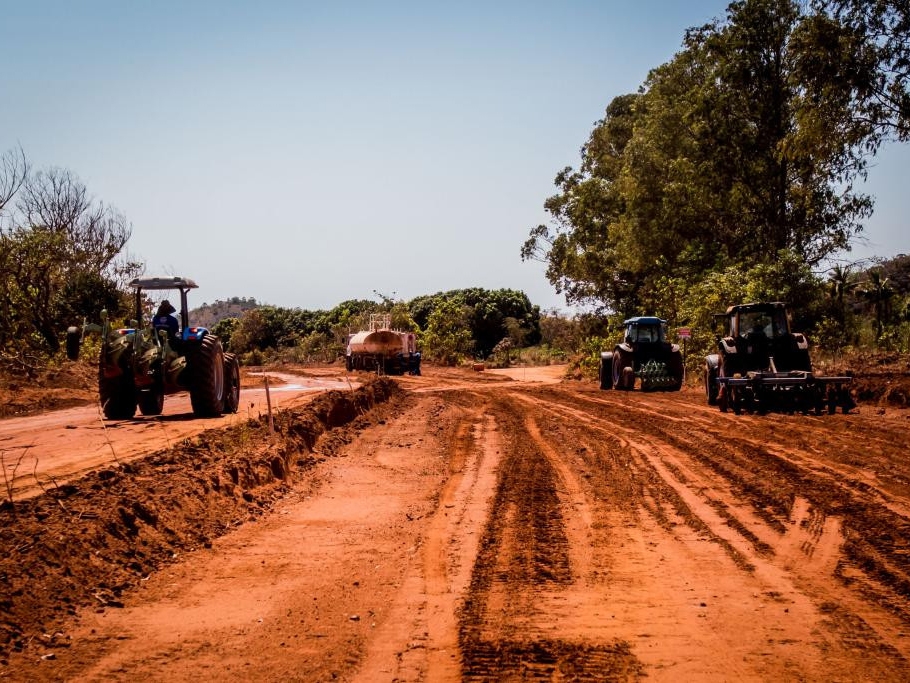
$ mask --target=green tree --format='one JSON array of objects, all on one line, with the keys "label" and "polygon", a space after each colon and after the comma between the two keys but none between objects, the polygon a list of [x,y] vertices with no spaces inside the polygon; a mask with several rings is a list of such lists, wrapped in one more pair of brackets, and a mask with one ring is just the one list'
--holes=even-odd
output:
[{"label": "green tree", "polygon": [[796,255],[799,261],[814,265],[848,245],[872,207],[869,199],[852,191],[853,181],[864,171],[863,142],[854,135],[836,135],[836,125],[822,134],[804,125],[805,111],[813,105],[799,82],[797,32],[805,18],[796,2],[788,0],[746,0],[730,3],[726,19],[687,32],[682,52],[651,72],[639,95],[615,98],[583,149],[580,171],[564,170],[555,179],[561,192],[544,203],[553,218],[552,225],[535,227],[522,249],[522,257],[546,260],[549,281],[572,302],[592,302],[623,314],[646,313],[661,300],[660,291],[669,282],[693,283],[737,263],[772,263],[782,251]]},{"label": "green tree", "polygon": [[486,357],[503,337],[508,334],[505,322],[506,318],[514,318],[524,332],[527,343],[534,344],[538,342],[540,337],[539,319],[540,315],[539,307],[533,306],[524,292],[509,289],[489,290],[482,288],[470,288],[445,292],[414,298],[408,305],[412,318],[420,329],[426,329],[434,312],[442,306],[453,302],[468,309],[469,319],[469,332],[472,339],[475,353],[481,357]]},{"label": "green tree", "polygon": [[65,328],[87,316],[96,320],[100,308],[107,308],[114,316],[121,312],[123,301],[118,292],[118,283],[136,272],[137,264],[119,261],[120,255],[130,235],[130,228],[124,217],[112,208],[92,199],[79,179],[69,171],[58,168],[31,173],[20,149],[0,156],[0,320],[0,354],[21,358],[24,353],[43,358],[58,351]]},{"label": "green tree", "polygon": [[868,279],[860,285],[859,294],[871,305],[875,318],[876,340],[880,340],[883,334],[885,325],[889,320],[892,308],[891,304],[896,292],[891,286],[888,278],[883,276],[881,270],[877,269],[868,272]]},{"label": "green tree", "polygon": [[841,126],[840,136],[845,131],[864,141],[870,151],[874,151],[882,141],[890,137],[905,141],[910,139],[910,5],[904,0],[812,0],[811,5],[813,12],[800,35],[802,60],[799,76],[815,106],[815,123],[823,128],[831,128],[833,122]]},{"label": "green tree", "polygon": [[213,334],[219,337],[226,349],[233,352],[237,349],[232,342],[234,334],[240,326],[241,322],[240,318],[234,317],[228,317],[222,319],[215,324],[212,329]]},{"label": "green tree", "polygon": [[470,328],[471,309],[452,298],[440,302],[430,314],[426,328],[421,337],[421,348],[424,356],[445,365],[455,365],[473,351],[473,341]]},{"label": "green tree", "polygon": [[266,318],[260,308],[245,311],[234,328],[230,338],[230,350],[237,353],[243,353],[255,350],[261,351],[271,346],[271,336]]}]

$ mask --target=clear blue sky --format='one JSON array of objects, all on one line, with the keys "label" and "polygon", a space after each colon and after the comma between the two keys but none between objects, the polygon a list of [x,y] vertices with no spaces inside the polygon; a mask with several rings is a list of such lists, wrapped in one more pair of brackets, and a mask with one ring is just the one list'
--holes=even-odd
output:
[{"label": "clear blue sky", "polygon": [[[521,262],[518,250],[532,227],[548,219],[541,203],[554,191],[553,178],[563,166],[579,164],[579,149],[613,97],[636,90],[651,70],[678,51],[685,29],[724,14],[725,0],[610,2],[163,2],[0,0],[0,152],[20,144],[35,167],[60,166],[74,171],[97,198],[118,207],[134,226],[128,252],[146,262],[148,272],[187,275],[200,282],[195,303],[244,295],[279,306],[321,309],[351,298],[374,298],[374,290],[401,299],[462,287],[516,288],[545,308],[566,306],[544,277],[542,264]],[[867,190],[877,197],[877,210],[854,257],[910,252],[906,223],[910,202],[905,180],[910,158],[908,146],[891,145],[875,162]]]}]

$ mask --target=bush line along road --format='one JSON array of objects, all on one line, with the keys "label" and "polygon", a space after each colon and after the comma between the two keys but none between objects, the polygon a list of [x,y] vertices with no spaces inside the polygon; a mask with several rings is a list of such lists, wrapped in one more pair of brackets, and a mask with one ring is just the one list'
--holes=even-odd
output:
[{"label": "bush line along road", "polygon": [[[479,681],[518,680],[905,680],[910,652],[910,475],[907,410],[881,412],[864,404],[851,415],[732,415],[706,405],[703,392],[688,387],[677,393],[601,392],[593,382],[555,382],[553,369],[516,369],[506,376],[427,367],[423,377],[397,377],[391,398],[315,440],[302,439],[297,464],[279,490],[241,478],[225,501],[259,501],[260,512],[240,518],[194,550],[151,562],[153,544],[170,542],[163,518],[147,512],[166,505],[171,535],[178,536],[177,511],[190,508],[193,476],[203,479],[217,456],[205,456],[182,471],[178,457],[134,465],[133,494],[170,487],[171,495],[142,502],[130,535],[108,520],[109,543],[142,567],[115,599],[89,601],[68,594],[69,615],[45,618],[46,633],[23,631],[4,647],[0,676],[13,680],[237,680]],[[50,544],[47,537],[16,538],[17,530],[34,529],[7,507],[3,509],[4,539],[25,559],[31,545]],[[98,533],[89,517],[53,531],[78,537]],[[112,590],[102,565],[84,593]],[[60,599],[27,585],[13,599]],[[272,452],[252,443],[244,450],[263,461]],[[102,491],[89,472],[74,487]],[[62,556],[56,569],[65,574],[78,558]]]}]

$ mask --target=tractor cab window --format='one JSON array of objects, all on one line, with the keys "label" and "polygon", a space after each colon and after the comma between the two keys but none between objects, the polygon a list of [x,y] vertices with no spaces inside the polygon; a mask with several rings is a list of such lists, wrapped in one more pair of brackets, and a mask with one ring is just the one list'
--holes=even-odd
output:
[{"label": "tractor cab window", "polygon": [[644,342],[648,343],[661,341],[665,338],[662,328],[654,325],[639,325],[630,329],[627,336],[634,342]]},{"label": "tractor cab window", "polygon": [[774,337],[780,337],[789,334],[789,327],[787,315],[785,310],[782,307],[781,309],[774,311],[772,317],[772,331]]},{"label": "tractor cab window", "polygon": [[765,312],[757,311],[752,311],[748,312],[744,312],[740,315],[739,328],[739,332],[741,336],[762,335],[769,338],[773,337],[773,329],[771,316]]}]

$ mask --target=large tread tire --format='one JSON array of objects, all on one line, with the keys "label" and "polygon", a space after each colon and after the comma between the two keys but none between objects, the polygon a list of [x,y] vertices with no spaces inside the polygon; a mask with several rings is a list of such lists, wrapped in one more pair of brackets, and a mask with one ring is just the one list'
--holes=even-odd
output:
[{"label": "large tread tire", "polygon": [[613,355],[612,372],[613,385],[616,390],[631,391],[634,387],[634,374],[626,372],[626,368],[632,366],[633,362],[632,356],[618,347]]},{"label": "large tread tire", "polygon": [[99,398],[104,416],[109,419],[129,419],[135,416],[137,404],[136,390],[132,373],[129,368],[131,355],[129,351],[125,352],[121,360],[121,374],[113,377],[106,377],[104,371],[105,363],[104,352],[102,348],[102,355],[99,361]]},{"label": "large tread tire", "polygon": [[719,385],[717,384],[718,370],[716,367],[712,367],[706,364],[704,377],[706,397],[708,405],[714,406],[718,404]]},{"label": "large tread tire", "polygon": [[666,388],[667,391],[679,391],[683,385],[684,371],[682,356],[679,351],[671,352],[668,363],[668,373],[673,381]]},{"label": "large tread tire", "polygon": [[235,413],[239,410],[240,384],[240,369],[239,362],[235,354],[231,353],[224,353],[224,402],[223,411],[226,413]]},{"label": "large tread tire", "polygon": [[72,361],[78,361],[81,343],[81,332],[80,328],[73,326],[67,328],[65,346],[67,358]]},{"label": "large tread tire", "polygon": [[147,416],[154,416],[162,414],[164,403],[164,393],[159,389],[141,390],[138,395],[138,406],[142,415]]},{"label": "large tread tire", "polygon": [[206,334],[198,345],[193,348],[188,358],[191,372],[190,398],[194,415],[198,417],[217,417],[221,415],[224,405],[225,382],[224,377],[224,355],[220,340],[214,335]]},{"label": "large tread tire", "polygon": [[613,389],[612,370],[612,358],[607,358],[601,357],[599,369],[599,381],[601,390],[609,390]]}]

